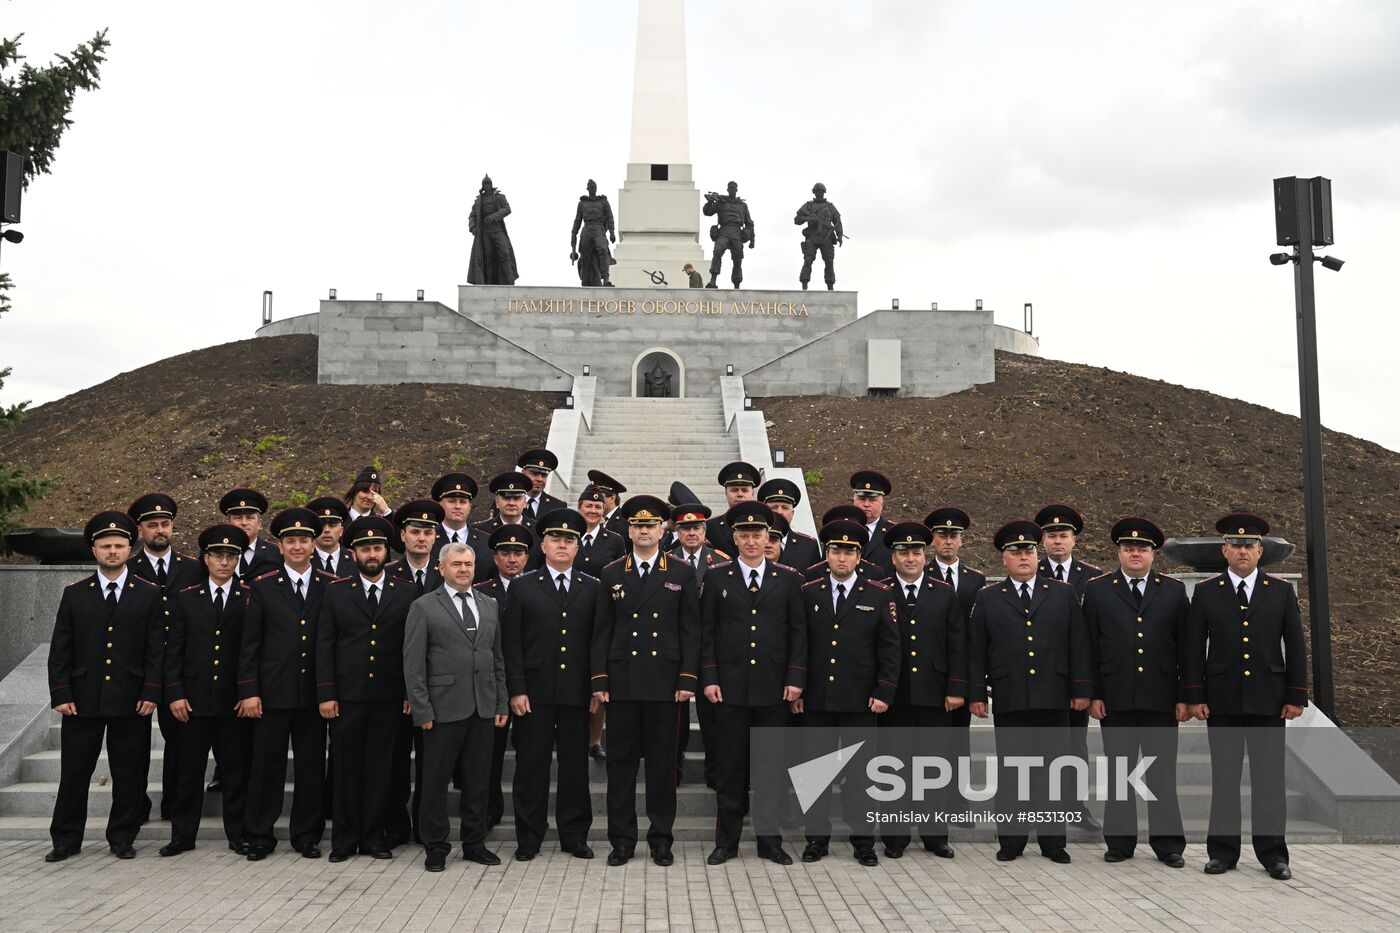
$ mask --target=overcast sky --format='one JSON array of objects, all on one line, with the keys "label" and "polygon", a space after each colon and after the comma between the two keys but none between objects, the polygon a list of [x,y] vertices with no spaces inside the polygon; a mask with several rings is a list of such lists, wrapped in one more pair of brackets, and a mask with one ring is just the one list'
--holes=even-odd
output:
[{"label": "overcast sky", "polygon": [[[1002,324],[1020,326],[1023,302],[1032,301],[1043,354],[1182,383],[1296,413],[1298,407],[1292,273],[1266,262],[1275,249],[1270,179],[1291,174],[1332,177],[1340,275],[1317,268],[1323,422],[1400,450],[1400,416],[1387,404],[1400,328],[1400,114],[1400,4],[1389,2],[945,2],[926,0],[689,0],[688,27],[692,161],[701,191],[737,180],[755,218],[759,247],[748,256],[745,281],[757,287],[796,287],[799,231],[789,222],[814,181],[823,180],[854,238],[838,253],[838,287],[859,290],[861,308],[988,304]],[[25,33],[22,51],[38,65],[108,26],[112,46],[99,91],[80,95],[51,174],[34,181],[24,199],[25,242],[0,256],[15,280],[14,311],[0,320],[0,364],[16,368],[0,400],[45,402],[169,355],[253,334],[264,288],[274,290],[277,318],[313,311],[331,286],[343,297],[411,297],[415,289],[454,307],[469,250],[465,218],[480,176],[488,170],[513,203],[509,225],[525,285],[574,284],[567,231],[587,177],[615,199],[627,162],[636,0],[496,2],[245,2],[227,3],[0,1],[0,35]]]}]

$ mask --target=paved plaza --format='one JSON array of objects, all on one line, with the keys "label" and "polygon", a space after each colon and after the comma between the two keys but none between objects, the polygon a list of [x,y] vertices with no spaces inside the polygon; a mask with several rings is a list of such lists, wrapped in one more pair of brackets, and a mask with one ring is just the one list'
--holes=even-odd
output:
[{"label": "paved plaza", "polygon": [[864,930],[1260,930],[1394,930],[1400,923],[1400,845],[1300,845],[1292,848],[1293,882],[1273,882],[1253,863],[1218,878],[1202,875],[1203,846],[1188,847],[1188,868],[1176,872],[1143,855],[1113,867],[1102,862],[1098,845],[1070,845],[1074,864],[1059,867],[1034,854],[999,865],[991,845],[962,845],[951,863],[916,850],[873,869],[860,868],[843,845],[821,863],[783,868],[754,858],[749,843],[740,858],[721,867],[706,867],[707,843],[678,843],[676,865],[665,870],[640,857],[623,869],[562,856],[550,846],[531,864],[510,861],[513,845],[492,845],[506,860],[490,869],[453,859],[443,874],[424,873],[418,852],[404,849],[391,862],[359,857],[340,865],[302,859],[282,846],[267,862],[251,863],[212,842],[173,860],[156,857],[157,839],[140,839],[136,861],[115,861],[100,841],[89,841],[81,854],[58,866],[42,863],[47,843],[0,842],[0,927],[8,932],[48,930],[334,931],[367,930]]}]

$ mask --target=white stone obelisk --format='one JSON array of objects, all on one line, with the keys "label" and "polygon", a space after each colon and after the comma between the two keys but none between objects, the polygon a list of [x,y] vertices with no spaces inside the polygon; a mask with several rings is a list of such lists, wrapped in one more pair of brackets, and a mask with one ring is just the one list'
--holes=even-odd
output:
[{"label": "white stone obelisk", "polygon": [[704,273],[703,252],[699,237],[700,194],[693,182],[689,153],[688,106],[684,0],[639,0],[630,149],[626,178],[618,198],[619,239],[611,281],[618,287],[652,287],[659,284],[651,273],[659,273],[671,287],[687,287],[682,268],[687,261]]}]

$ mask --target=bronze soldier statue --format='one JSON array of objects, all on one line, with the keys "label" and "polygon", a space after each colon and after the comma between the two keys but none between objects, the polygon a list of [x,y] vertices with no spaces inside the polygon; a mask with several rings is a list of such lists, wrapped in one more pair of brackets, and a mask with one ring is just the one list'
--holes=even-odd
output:
[{"label": "bronze soldier statue", "polygon": [[469,231],[474,236],[467,279],[469,284],[492,285],[513,285],[519,276],[511,242],[503,220],[512,212],[504,194],[494,187],[490,175],[483,177],[480,190],[469,215]]},{"label": "bronze soldier statue", "polygon": [[[607,243],[616,243],[614,219],[608,198],[604,195],[597,195],[597,183],[591,179],[587,182],[587,195],[580,197],[571,232],[571,261],[576,261],[581,284],[585,287],[596,286],[613,287],[610,278],[610,267],[613,262]],[[582,228],[582,238],[578,237]]]},{"label": "bronze soldier statue", "polygon": [[746,240],[750,249],[755,248],[754,224],[745,201],[737,196],[738,184],[732,181],[727,186],[728,195],[723,195],[713,192],[706,192],[703,210],[704,216],[717,216],[717,223],[711,227],[710,236],[715,243],[707,288],[717,288],[717,277],[721,270],[722,258],[726,250],[730,252],[732,263],[731,281],[736,289],[742,283],[742,269],[744,246]]},{"label": "bronze soldier statue", "polygon": [[806,290],[810,281],[813,261],[819,249],[823,258],[825,269],[825,282],[828,290],[833,290],[835,281],[834,264],[834,246],[841,245],[845,237],[839,212],[835,205],[825,199],[826,186],[818,181],[813,188],[814,198],[805,203],[796,214],[794,224],[805,225],[802,249],[804,261],[799,277],[802,288]]}]

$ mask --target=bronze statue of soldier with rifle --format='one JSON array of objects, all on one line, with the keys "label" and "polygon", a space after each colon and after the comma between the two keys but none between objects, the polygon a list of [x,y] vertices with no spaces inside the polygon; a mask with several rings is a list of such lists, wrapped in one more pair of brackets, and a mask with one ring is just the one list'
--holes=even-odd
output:
[{"label": "bronze statue of soldier with rifle", "polygon": [[727,187],[727,195],[710,192],[705,193],[704,216],[716,216],[717,222],[711,227],[710,235],[714,245],[708,288],[717,288],[717,277],[721,270],[723,253],[730,252],[732,265],[731,278],[734,287],[738,288],[742,281],[742,266],[745,241],[751,249],[755,248],[754,224],[745,201],[737,196],[737,182],[730,181]]},{"label": "bronze statue of soldier with rifle", "polygon": [[798,211],[793,222],[797,225],[805,225],[803,242],[801,247],[804,260],[799,277],[802,289],[806,290],[810,281],[813,261],[819,250],[825,266],[824,280],[828,290],[833,290],[835,281],[834,262],[834,247],[841,245],[845,237],[840,214],[834,205],[825,198],[826,186],[818,181],[811,190],[815,198],[805,203]]},{"label": "bronze statue of soldier with rifle", "polygon": [[608,243],[616,243],[614,219],[608,198],[604,195],[597,195],[597,183],[590,178],[587,183],[587,194],[580,197],[571,232],[571,262],[576,262],[581,285],[585,287],[597,286],[612,287],[610,279],[610,267],[615,261],[610,254]]}]

